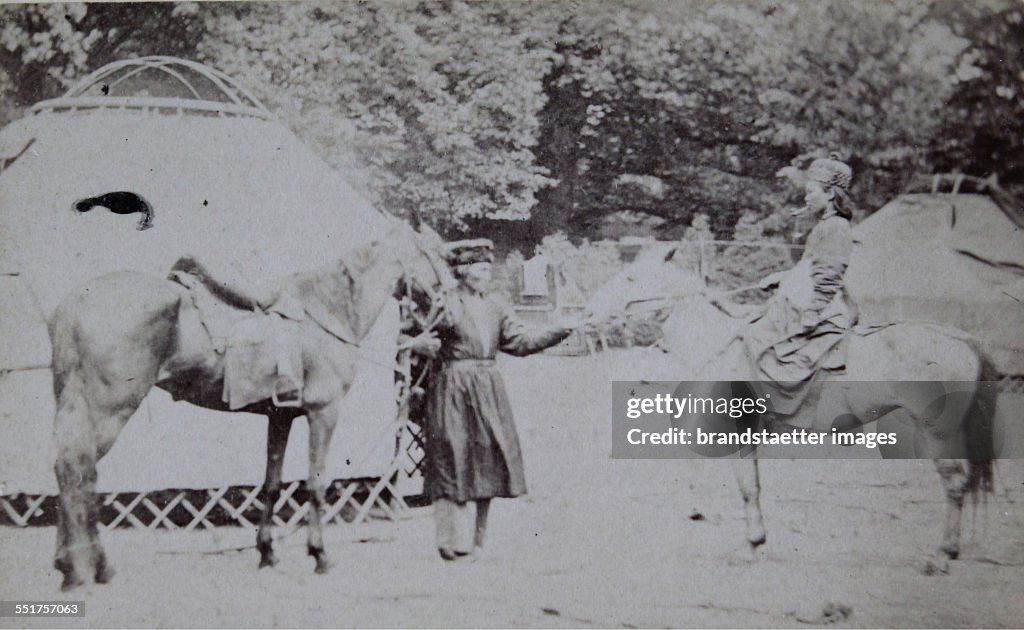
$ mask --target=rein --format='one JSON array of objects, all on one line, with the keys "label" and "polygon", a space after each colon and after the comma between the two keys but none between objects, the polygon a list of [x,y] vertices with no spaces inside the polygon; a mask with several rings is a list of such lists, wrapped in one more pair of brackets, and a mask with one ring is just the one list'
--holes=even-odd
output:
[{"label": "rein", "polygon": [[[684,300],[693,297],[702,296],[714,305],[717,300],[751,290],[760,289],[760,285],[752,284],[729,290],[711,293],[703,292],[680,294],[668,296],[633,300],[627,303],[625,309],[611,314],[610,317],[621,317],[659,311],[672,307]],[[659,305],[645,308],[630,310],[630,306],[637,304],[642,304],[647,302],[663,302]]]},{"label": "rein", "polygon": [[[355,349],[355,354],[361,360],[382,367],[390,368],[394,365],[387,365],[367,356],[359,351],[379,351],[394,350],[398,352],[407,351],[413,347],[415,339],[423,335],[433,332],[445,313],[445,308],[442,304],[439,308],[433,308],[428,318],[420,318],[413,313],[411,314],[421,326],[423,331],[418,335],[408,342],[396,344],[393,348],[391,346],[381,347],[367,346],[349,338],[333,329],[333,327],[323,321],[323,315],[318,316],[305,309],[306,315],[322,330],[335,339]],[[403,302],[411,298],[407,295]]]}]

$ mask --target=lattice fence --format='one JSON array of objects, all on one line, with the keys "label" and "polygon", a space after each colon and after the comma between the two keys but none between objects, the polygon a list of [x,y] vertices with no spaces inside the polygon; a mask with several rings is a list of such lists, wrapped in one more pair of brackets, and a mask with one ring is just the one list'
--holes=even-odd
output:
[{"label": "lattice fence", "polygon": [[424,472],[425,460],[426,455],[423,430],[419,425],[411,422],[406,422],[403,429],[403,435],[400,439],[400,460],[403,466],[399,472],[400,480],[407,483],[414,480],[422,480]]},{"label": "lattice fence", "polygon": [[[142,493],[130,492],[100,494],[100,522],[103,529],[123,527],[179,530],[210,529],[223,526],[252,526],[258,523],[265,504],[261,486],[244,485],[205,489],[171,489]],[[422,476],[424,452],[420,427],[406,422],[398,437],[398,453],[386,475],[372,478],[336,480],[328,486],[322,522],[360,523],[371,517],[396,520],[407,516],[409,491]],[[55,525],[57,517],[57,497],[22,493],[7,495],[0,494],[0,524],[22,527]],[[273,509],[273,521],[279,528],[292,529],[306,523],[309,508],[305,481],[294,481],[284,487]]]},{"label": "lattice fence", "polygon": [[[103,530],[124,527],[179,530],[208,529],[223,526],[252,526],[258,523],[265,504],[261,486],[232,486],[205,490],[189,490],[175,489],[144,493],[108,493],[100,496],[100,520]],[[394,520],[405,516],[408,509],[406,502],[394,489],[394,479],[371,479],[337,480],[328,487],[327,504],[322,522],[362,522],[372,515]],[[18,494],[0,498],[0,523],[22,527],[55,525],[57,516],[57,497],[42,495]],[[305,523],[309,510],[305,482],[295,481],[284,487],[274,507],[273,518],[275,525],[289,530]]]}]

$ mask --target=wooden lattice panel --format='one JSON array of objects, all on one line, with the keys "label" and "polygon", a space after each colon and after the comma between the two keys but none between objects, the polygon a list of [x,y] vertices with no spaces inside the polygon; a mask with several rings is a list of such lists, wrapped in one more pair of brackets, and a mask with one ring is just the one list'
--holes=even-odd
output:
[{"label": "wooden lattice panel", "polygon": [[406,478],[411,479],[423,476],[426,456],[423,429],[414,423],[405,423],[404,439],[400,442],[402,466],[401,472]]},{"label": "wooden lattice panel", "polygon": [[[148,493],[111,493],[100,496],[100,522],[103,529],[126,527],[141,529],[211,529],[222,526],[253,526],[258,523],[264,504],[261,486],[233,486],[203,490],[167,490]],[[356,523],[364,521],[375,511],[385,518],[396,520],[405,516],[409,507],[395,489],[397,470],[390,477],[335,481],[327,488],[323,523],[339,522]],[[0,523],[20,527],[54,525],[57,517],[57,498],[53,496],[19,494],[0,498]],[[284,487],[274,507],[273,521],[276,526],[290,530],[306,523],[309,507],[304,482],[296,481]]]}]

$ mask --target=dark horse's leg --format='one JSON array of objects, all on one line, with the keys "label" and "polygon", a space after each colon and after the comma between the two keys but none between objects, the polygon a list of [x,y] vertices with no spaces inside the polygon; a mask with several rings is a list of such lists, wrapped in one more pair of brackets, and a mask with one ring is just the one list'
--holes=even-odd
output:
[{"label": "dark horse's leg", "polygon": [[281,491],[283,461],[290,432],[295,414],[282,414],[278,409],[268,413],[267,460],[265,481],[263,489],[264,504],[257,535],[257,548],[261,556],[259,566],[261,568],[276,565],[278,561],[273,551],[271,531],[273,511]]},{"label": "dark horse's leg", "polygon": [[326,491],[325,481],[326,457],[337,420],[338,408],[337,403],[331,403],[320,409],[307,415],[309,423],[309,477],[307,488],[309,495],[310,510],[308,516],[308,553],[316,559],[316,574],[326,574],[332,565],[323,545],[321,522]]}]

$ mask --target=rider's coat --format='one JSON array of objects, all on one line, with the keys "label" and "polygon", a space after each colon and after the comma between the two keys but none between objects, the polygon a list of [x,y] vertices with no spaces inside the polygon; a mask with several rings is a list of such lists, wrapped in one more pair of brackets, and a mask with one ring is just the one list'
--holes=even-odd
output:
[{"label": "rider's coat", "polygon": [[759,377],[779,383],[789,383],[794,389],[809,381],[819,368],[835,368],[843,366],[843,359],[838,347],[843,335],[855,322],[855,311],[847,298],[844,288],[844,276],[852,252],[852,232],[849,220],[833,214],[822,219],[808,236],[803,256],[798,264],[786,274],[774,296],[770,299],[762,316],[755,321],[747,336],[747,343]]},{"label": "rider's coat", "polygon": [[426,414],[427,446],[427,490],[432,499],[442,498],[458,502],[495,497],[514,497],[527,493],[519,441],[503,379],[493,363],[498,350],[521,357],[560,343],[572,330],[564,328],[529,328],[517,320],[511,308],[492,298],[479,296],[462,289],[453,294],[447,306],[447,314],[436,330],[442,343],[438,365],[430,376]]}]

